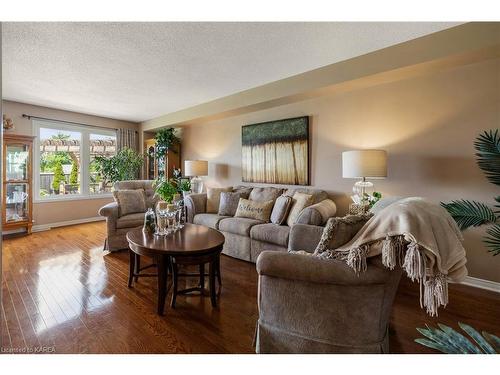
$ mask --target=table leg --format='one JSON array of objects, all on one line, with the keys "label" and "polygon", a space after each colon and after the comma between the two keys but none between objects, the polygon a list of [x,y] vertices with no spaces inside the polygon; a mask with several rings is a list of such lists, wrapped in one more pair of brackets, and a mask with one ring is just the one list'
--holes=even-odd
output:
[{"label": "table leg", "polygon": [[135,253],[131,250],[129,248],[129,271],[128,286],[129,288],[132,287],[134,275],[135,267]]},{"label": "table leg", "polygon": [[172,289],[171,308],[175,308],[176,299],[178,290],[178,267],[176,263],[172,260],[172,278],[173,282]]},{"label": "table leg", "polygon": [[164,307],[166,298],[167,278],[168,268],[168,256],[159,256],[158,259],[158,315],[163,315],[164,311]]},{"label": "table leg", "polygon": [[138,276],[140,272],[140,255],[134,253],[135,257],[135,265],[134,272],[136,276],[135,277],[135,282],[138,282],[139,276]]},{"label": "table leg", "polygon": [[217,279],[219,286],[219,290],[221,289],[222,285],[221,277],[220,264],[220,255],[217,255],[216,265]]},{"label": "table leg", "polygon": [[199,265],[199,269],[200,275],[199,282],[201,290],[202,295],[205,287],[205,264],[203,263]]},{"label": "table leg", "polygon": [[216,260],[215,257],[210,261],[209,266],[209,273],[210,293],[211,303],[214,308],[217,304],[216,300],[215,281],[216,264]]}]

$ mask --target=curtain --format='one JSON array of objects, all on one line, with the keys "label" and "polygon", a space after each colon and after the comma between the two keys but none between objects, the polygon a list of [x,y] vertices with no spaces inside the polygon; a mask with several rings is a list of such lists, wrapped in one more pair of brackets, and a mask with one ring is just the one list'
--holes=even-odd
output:
[{"label": "curtain", "polygon": [[136,131],[132,129],[117,129],[117,151],[119,151],[123,149],[124,148],[130,148],[136,151],[138,151],[138,139]]}]

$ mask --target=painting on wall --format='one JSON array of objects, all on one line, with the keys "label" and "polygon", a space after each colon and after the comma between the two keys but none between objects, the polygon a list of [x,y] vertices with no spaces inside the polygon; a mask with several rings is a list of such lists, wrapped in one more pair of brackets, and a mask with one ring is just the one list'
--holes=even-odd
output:
[{"label": "painting on wall", "polygon": [[309,120],[308,116],[248,125],[242,127],[242,181],[245,182],[296,185],[309,185]]}]

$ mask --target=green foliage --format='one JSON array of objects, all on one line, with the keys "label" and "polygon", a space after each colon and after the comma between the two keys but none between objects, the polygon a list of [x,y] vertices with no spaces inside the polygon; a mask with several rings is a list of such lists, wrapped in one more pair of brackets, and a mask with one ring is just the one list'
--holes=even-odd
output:
[{"label": "green foliage", "polygon": [[168,181],[168,180],[162,177],[154,181],[153,186],[157,195],[163,200],[169,203],[172,203],[174,196],[179,193],[178,192],[176,187],[172,181]]},{"label": "green foliage", "polygon": [[69,179],[69,183],[73,185],[77,185],[78,183],[78,162],[77,164],[76,160],[73,160],[72,167]]},{"label": "green foliage", "polygon": [[163,158],[167,151],[171,149],[173,152],[177,153],[176,148],[171,147],[178,144],[180,140],[175,134],[175,128],[163,128],[158,131],[155,135],[156,147],[156,155],[158,159]]},{"label": "green foliage", "polygon": [[62,166],[61,162],[57,163],[54,169],[54,174],[53,178],[52,185],[53,190],[58,192],[59,191],[61,182],[65,181],[65,178]]},{"label": "green foliage", "polygon": [[479,135],[474,143],[477,159],[477,163],[479,167],[485,174],[488,180],[492,183],[500,186],[500,140],[499,129],[486,131]]},{"label": "green foliage", "polygon": [[143,164],[144,156],[129,148],[124,148],[115,155],[111,157],[96,156],[93,162],[96,170],[102,178],[105,183],[109,182],[113,183],[119,181],[136,179],[139,171]]},{"label": "green foliage", "polygon": [[[500,195],[494,198],[497,203],[494,206],[496,210],[491,209],[486,204],[474,201],[464,200],[456,200],[449,203],[440,203],[450,214],[455,220],[462,231],[470,227],[475,227],[487,224],[492,226],[486,230],[487,235],[483,240],[488,249],[494,256],[500,254]],[[500,140],[499,129],[485,131],[477,137],[474,143],[478,166],[485,174],[488,180],[493,183],[500,186]]]},{"label": "green foliage", "polygon": [[40,160],[40,167],[42,172],[54,172],[57,164],[66,165],[72,163],[72,158],[68,152],[57,151],[59,152],[46,152],[42,153]]},{"label": "green foliage", "polygon": [[299,140],[308,140],[308,117],[301,117],[297,118],[294,118],[249,125],[242,127],[242,145],[249,145],[264,144],[270,142],[291,142]]},{"label": "green foliage", "polygon": [[187,192],[191,191],[191,184],[190,180],[186,179],[181,179],[178,185],[178,189],[183,192]]},{"label": "green foliage", "polygon": [[365,193],[365,198],[368,202],[369,204],[369,208],[372,208],[376,202],[377,202],[382,198],[382,194],[379,192],[373,192],[371,196],[367,193]]},{"label": "green foliage", "polygon": [[440,203],[450,214],[454,218],[461,230],[464,230],[470,227],[475,227],[490,223],[495,223],[497,219],[493,210],[484,204],[479,202],[466,200],[456,200],[449,203]]},{"label": "green foliage", "polygon": [[414,340],[420,344],[447,354],[494,354],[499,353],[500,347],[500,339],[496,336],[483,331],[481,335],[477,330],[466,324],[458,322],[458,324],[463,331],[473,339],[471,340],[448,326],[438,323],[438,328],[426,326],[428,328],[417,328],[417,331],[421,333],[426,338],[418,338]]}]

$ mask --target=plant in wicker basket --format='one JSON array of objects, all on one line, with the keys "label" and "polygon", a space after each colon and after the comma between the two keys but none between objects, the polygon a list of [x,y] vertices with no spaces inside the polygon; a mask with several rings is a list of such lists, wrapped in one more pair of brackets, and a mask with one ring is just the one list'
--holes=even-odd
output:
[{"label": "plant in wicker basket", "polygon": [[[494,255],[500,254],[500,195],[494,198],[496,202],[494,210],[484,203],[473,201],[463,199],[441,204],[450,214],[455,220],[462,231],[470,227],[475,227],[485,225],[491,225],[486,231],[487,235],[483,240],[489,251]],[[499,129],[486,131],[479,135],[474,142],[474,147],[476,151],[477,163],[479,167],[485,174],[487,179],[494,184],[500,186],[500,138]]]}]

